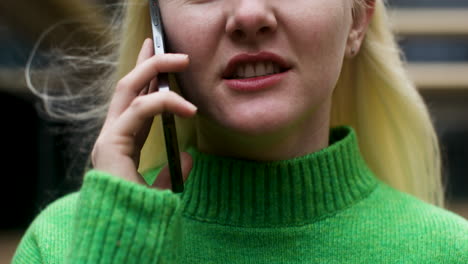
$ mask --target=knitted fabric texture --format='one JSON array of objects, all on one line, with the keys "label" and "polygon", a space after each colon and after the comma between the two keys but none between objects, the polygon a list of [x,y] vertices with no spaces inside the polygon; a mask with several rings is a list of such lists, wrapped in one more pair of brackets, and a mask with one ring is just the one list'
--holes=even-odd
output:
[{"label": "knitted fabric texture", "polygon": [[331,130],[329,146],[323,150],[290,160],[270,162],[261,162],[208,155],[190,148],[194,163],[183,194],[175,194],[168,190],[163,191],[132,183],[93,169],[87,173],[81,191],[63,197],[43,210],[30,226],[16,252],[12,263],[263,263],[468,263],[468,223],[464,218],[438,207],[425,203],[414,197],[396,190],[377,179],[366,165],[359,151],[356,135],[351,127],[339,127]]}]

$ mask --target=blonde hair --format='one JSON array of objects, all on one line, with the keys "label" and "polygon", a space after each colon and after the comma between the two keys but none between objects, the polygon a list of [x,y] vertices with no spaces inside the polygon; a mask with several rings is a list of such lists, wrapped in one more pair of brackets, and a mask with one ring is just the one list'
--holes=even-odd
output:
[{"label": "blonde hair", "polygon": [[344,61],[341,75],[334,91],[331,119],[331,125],[349,124],[356,130],[361,151],[369,166],[380,179],[397,189],[412,194],[421,199],[439,206],[444,207],[444,193],[441,172],[441,160],[438,139],[426,106],[420,95],[404,69],[400,52],[390,28],[384,4],[381,0],[377,0],[374,15],[361,50],[355,59]]},{"label": "blonde hair", "polygon": [[[404,70],[401,52],[390,29],[384,0],[375,0],[375,11],[364,42],[358,55],[352,59],[345,59],[340,77],[334,91],[331,115],[331,126],[350,125],[356,130],[361,151],[369,166],[378,178],[395,188],[413,195],[425,201],[443,207],[444,195],[441,177],[441,166],[438,141],[428,110],[417,90]],[[147,1],[129,0],[127,2],[119,38],[113,38],[119,41],[119,51],[112,74],[108,74],[112,79],[113,84],[133,69],[140,48],[145,38],[151,36]],[[142,150],[139,171],[143,172],[166,163],[165,148],[160,118],[155,116],[150,134]],[[189,120],[176,118],[179,146],[183,150],[194,143],[195,136],[194,123]],[[355,0],[355,7],[361,6],[368,0]],[[171,77],[172,87],[179,91],[173,77]],[[106,98],[110,98],[114,89],[108,89]],[[360,14],[356,11],[355,16]]]}]

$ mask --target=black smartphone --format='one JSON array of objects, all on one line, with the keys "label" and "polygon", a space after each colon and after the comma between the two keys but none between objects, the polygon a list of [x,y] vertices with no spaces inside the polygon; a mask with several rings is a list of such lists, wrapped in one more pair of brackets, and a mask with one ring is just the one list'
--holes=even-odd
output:
[{"label": "black smartphone", "polygon": [[[180,160],[175,121],[172,113],[163,112],[162,117],[162,121],[164,133],[166,149],[172,187],[172,191],[176,193],[180,193],[184,191],[184,186]],[[164,54],[166,51],[163,25],[158,0],[149,0],[150,13],[154,46],[155,54]],[[160,73],[158,76],[158,92],[170,91],[168,73]]]}]

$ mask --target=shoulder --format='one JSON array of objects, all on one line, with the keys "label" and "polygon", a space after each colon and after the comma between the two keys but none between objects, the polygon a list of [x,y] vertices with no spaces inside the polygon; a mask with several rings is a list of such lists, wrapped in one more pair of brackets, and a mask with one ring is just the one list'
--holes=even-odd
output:
[{"label": "shoulder", "polygon": [[60,198],[48,205],[45,209],[41,211],[32,224],[33,226],[37,225],[41,226],[60,227],[62,230],[64,226],[68,226],[69,225],[75,213],[78,200],[79,192],[75,192],[64,196]]},{"label": "shoulder", "polygon": [[74,215],[75,215],[78,198],[78,193],[71,193],[49,204],[45,209],[41,211],[28,228],[19,245],[15,253],[14,259],[14,263],[32,263],[38,261],[48,263],[59,263],[64,253],[70,244]]},{"label": "shoulder", "polygon": [[379,222],[380,228],[380,232],[386,233],[390,237],[394,237],[394,243],[398,243],[400,248],[410,251],[414,251],[415,254],[428,259],[451,260],[445,263],[464,263],[468,258],[468,221],[463,217],[445,209],[425,202],[409,194],[397,190],[383,183],[371,194],[367,201],[358,206],[363,206],[373,214],[373,220]]},{"label": "shoulder", "polygon": [[383,209],[388,208],[395,212],[402,213],[397,217],[400,219],[408,218],[408,220],[419,221],[423,221],[428,224],[435,225],[441,225],[441,227],[448,228],[455,226],[461,228],[468,228],[468,222],[465,218],[446,209],[421,200],[414,196],[395,189],[385,184],[380,184],[375,193],[375,198],[384,200],[385,202],[378,208]]}]

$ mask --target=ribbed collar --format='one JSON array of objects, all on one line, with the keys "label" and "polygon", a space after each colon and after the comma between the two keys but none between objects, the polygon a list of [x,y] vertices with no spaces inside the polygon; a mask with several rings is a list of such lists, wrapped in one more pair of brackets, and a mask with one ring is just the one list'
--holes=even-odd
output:
[{"label": "ribbed collar", "polygon": [[375,188],[377,181],[364,162],[359,150],[356,136],[352,128],[344,126],[332,129],[330,135],[330,143],[328,147],[317,152],[289,160],[269,162],[261,162],[222,157],[205,154],[193,149],[189,149],[194,161],[192,171],[186,183],[184,192],[182,196],[184,215],[193,219],[225,225],[249,227],[272,227],[304,225],[333,214],[338,211],[351,206],[368,195]]}]

